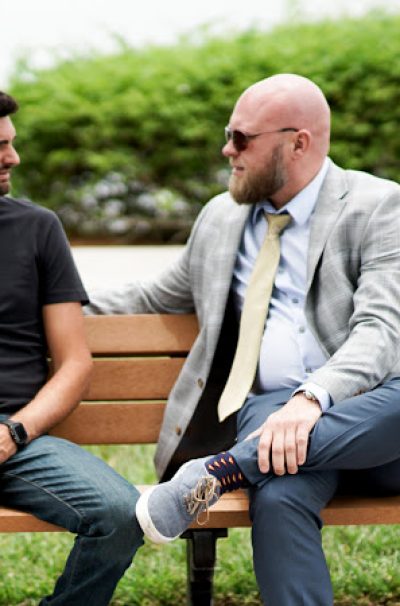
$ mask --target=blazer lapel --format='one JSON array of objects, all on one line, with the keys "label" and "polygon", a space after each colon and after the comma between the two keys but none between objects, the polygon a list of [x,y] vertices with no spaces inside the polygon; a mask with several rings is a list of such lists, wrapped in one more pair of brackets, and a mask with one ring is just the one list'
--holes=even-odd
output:
[{"label": "blazer lapel", "polygon": [[234,266],[244,227],[251,208],[251,205],[243,205],[235,204],[228,217],[227,216],[219,234],[218,241],[214,243],[214,253],[209,257],[212,261],[212,275],[210,275],[210,289],[207,298],[212,309],[212,312],[208,314],[207,328],[214,333],[209,342],[214,347],[217,340],[224,316],[231,285]]},{"label": "blazer lapel", "polygon": [[[224,226],[221,226],[221,231],[219,235],[219,241],[215,246],[216,254],[214,259],[215,263],[213,270],[213,277],[212,282],[215,287],[213,295],[215,296],[215,304],[221,306],[224,310],[231,283],[234,266],[243,231],[246,221],[251,209],[251,205],[240,205],[235,203],[232,211],[226,219]],[[222,288],[226,286],[225,290]]]},{"label": "blazer lapel", "polygon": [[312,218],[309,243],[307,270],[307,291],[310,289],[318,262],[321,256],[326,242],[334,224],[340,215],[344,207],[344,200],[349,190],[345,171],[331,162],[329,169],[321,188]]}]

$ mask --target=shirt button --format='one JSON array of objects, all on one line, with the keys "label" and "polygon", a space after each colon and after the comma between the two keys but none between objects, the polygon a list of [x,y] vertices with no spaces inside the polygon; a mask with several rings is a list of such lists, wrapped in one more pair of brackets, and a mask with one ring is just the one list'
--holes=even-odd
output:
[{"label": "shirt button", "polygon": [[177,426],[175,429],[175,433],[179,436],[182,434],[182,430],[181,427]]},{"label": "shirt button", "polygon": [[310,374],[311,372],[312,374],[312,368],[308,367],[305,369],[306,373]]},{"label": "shirt button", "polygon": [[200,377],[197,381],[198,387],[201,389],[203,389],[204,385],[204,383],[202,379]]},{"label": "shirt button", "polygon": [[299,329],[299,333],[301,333],[301,334],[305,333],[305,329],[306,330],[304,326],[300,326]]},{"label": "shirt button", "polygon": [[299,303],[299,299],[297,298],[293,298],[292,301],[293,304],[297,304]]}]

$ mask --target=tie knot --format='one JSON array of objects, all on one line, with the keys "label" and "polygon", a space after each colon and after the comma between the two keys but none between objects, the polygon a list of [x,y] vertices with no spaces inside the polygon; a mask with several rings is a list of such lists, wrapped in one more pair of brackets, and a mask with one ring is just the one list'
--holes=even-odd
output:
[{"label": "tie knot", "polygon": [[289,213],[279,214],[265,213],[268,224],[268,231],[269,235],[278,236],[285,228],[291,221],[291,217]]}]

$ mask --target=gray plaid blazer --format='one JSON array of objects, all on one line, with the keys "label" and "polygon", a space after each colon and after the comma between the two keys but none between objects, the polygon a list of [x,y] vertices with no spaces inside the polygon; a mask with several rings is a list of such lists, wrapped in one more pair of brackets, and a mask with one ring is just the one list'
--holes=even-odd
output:
[{"label": "gray plaid blazer", "polygon": [[[400,188],[398,184],[356,171],[345,171],[331,163],[313,214],[308,255],[306,313],[310,328],[328,357],[326,364],[312,374],[309,380],[326,388],[335,404],[345,398],[370,389],[392,376],[400,375],[400,315],[398,306],[400,299]],[[148,283],[135,282],[115,291],[91,293],[91,303],[87,313],[98,314],[147,313],[197,313],[201,331],[170,395],[161,431],[155,460],[158,473],[163,474],[196,408],[209,375],[225,312],[237,251],[250,207],[236,204],[227,192],[210,200],[201,212],[194,226],[187,244],[179,260],[156,280]]]}]

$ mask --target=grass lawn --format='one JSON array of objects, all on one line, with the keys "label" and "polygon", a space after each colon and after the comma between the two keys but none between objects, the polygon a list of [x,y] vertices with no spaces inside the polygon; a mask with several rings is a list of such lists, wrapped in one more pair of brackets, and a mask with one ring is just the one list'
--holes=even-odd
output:
[{"label": "grass lawn", "polygon": [[[400,606],[400,526],[375,527],[327,527],[322,533],[333,581],[336,599],[335,606]],[[40,597],[50,592],[54,582],[61,571],[74,537],[67,534],[40,534],[28,534],[0,535],[0,606],[36,606]],[[167,546],[155,546],[148,543],[138,553],[134,564],[120,582],[112,602],[112,606],[184,606],[186,585],[185,541],[179,540]],[[228,539],[220,539],[218,543],[218,564],[215,575],[215,606],[260,606],[260,602],[252,570],[249,529],[237,529],[230,531]],[[122,446],[118,447],[91,447],[91,451],[104,457],[123,475],[132,482],[145,483],[156,480],[152,465],[153,446],[138,447]]]}]

